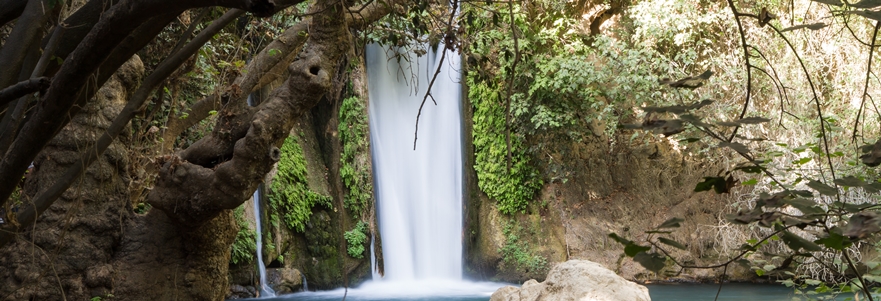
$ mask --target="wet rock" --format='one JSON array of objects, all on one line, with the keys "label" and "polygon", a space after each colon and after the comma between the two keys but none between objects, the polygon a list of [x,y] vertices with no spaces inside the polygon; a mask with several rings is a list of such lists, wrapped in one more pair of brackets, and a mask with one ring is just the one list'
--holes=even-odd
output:
[{"label": "wet rock", "polygon": [[252,298],[256,297],[256,289],[252,286],[247,286],[237,285],[233,284],[235,285],[230,285],[230,292],[226,299],[233,299]]},{"label": "wet rock", "polygon": [[276,268],[274,269],[267,269],[267,282],[272,289],[278,294],[285,294],[299,291],[302,287],[302,275],[299,270],[292,268]]},{"label": "wet rock", "polygon": [[526,281],[520,289],[510,286],[501,288],[492,294],[491,301],[528,301],[573,300],[608,301],[650,301],[650,296],[646,287],[627,280],[621,277],[597,263],[584,260],[572,260],[559,264],[550,270],[546,281],[540,283],[534,280]]}]

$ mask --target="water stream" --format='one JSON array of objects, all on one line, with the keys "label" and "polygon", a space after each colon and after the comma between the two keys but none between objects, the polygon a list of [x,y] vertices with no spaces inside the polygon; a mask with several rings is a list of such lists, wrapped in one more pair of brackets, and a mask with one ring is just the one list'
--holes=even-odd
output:
[{"label": "water stream", "polygon": [[275,296],[275,291],[267,285],[266,278],[266,268],[263,261],[262,254],[262,233],[261,216],[262,184],[254,193],[253,198],[254,210],[256,225],[256,248],[257,262],[259,274],[259,297],[271,297]]}]

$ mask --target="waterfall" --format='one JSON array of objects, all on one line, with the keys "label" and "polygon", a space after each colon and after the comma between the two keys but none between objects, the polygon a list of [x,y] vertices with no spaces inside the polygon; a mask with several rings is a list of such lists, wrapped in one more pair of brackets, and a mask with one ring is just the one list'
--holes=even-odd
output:
[{"label": "waterfall", "polygon": [[256,225],[256,248],[257,262],[259,274],[259,297],[270,297],[275,296],[275,292],[266,284],[266,268],[263,261],[262,252],[262,232],[261,219],[262,213],[260,204],[262,200],[262,183],[261,186],[255,191],[253,196],[254,210]]},{"label": "waterfall", "polygon": [[431,91],[437,105],[429,98],[424,105],[419,122],[418,142],[413,150],[416,117],[421,103],[441,58],[443,48],[420,57],[405,49],[397,49],[403,54],[401,59],[387,57],[393,50],[369,44],[365,53],[368,68],[370,134],[376,184],[375,189],[383,248],[385,280],[391,281],[436,279],[462,280],[462,218],[463,214],[461,100],[459,55],[449,50]]},{"label": "waterfall", "polygon": [[[376,206],[382,240],[384,276],[378,275],[374,250],[375,237],[371,237],[371,264],[373,279],[356,288],[338,289],[330,291],[299,293],[303,300],[339,300],[345,296],[359,300],[487,300],[493,291],[506,284],[468,281],[463,279],[463,183],[461,91],[459,57],[455,52],[447,52],[441,70],[431,90],[438,105],[427,99],[419,123],[419,138],[414,151],[413,144],[416,116],[428,86],[439,64],[443,49],[418,57],[406,49],[391,50],[375,45],[367,45],[366,58],[369,92],[369,120]],[[403,53],[400,60],[387,58],[388,51],[398,51]]]}]

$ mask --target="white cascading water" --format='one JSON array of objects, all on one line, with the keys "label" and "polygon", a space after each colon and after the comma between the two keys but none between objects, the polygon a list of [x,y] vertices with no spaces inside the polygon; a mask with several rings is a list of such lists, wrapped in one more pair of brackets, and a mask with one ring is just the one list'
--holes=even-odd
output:
[{"label": "white cascading water", "polygon": [[385,49],[371,44],[366,50],[370,96],[369,113],[371,144],[376,182],[375,193],[383,245],[385,279],[390,281],[431,279],[462,280],[462,199],[461,94],[459,56],[453,52],[448,52],[431,92],[438,104],[434,105],[431,99],[427,100],[420,116],[417,143],[414,151],[414,134],[419,108],[440,60],[441,52],[430,51],[421,58],[406,52],[402,55],[410,61],[390,59]]},{"label": "white cascading water", "polygon": [[[259,277],[259,283],[258,287],[259,293],[258,297],[272,297],[276,296],[274,291],[266,282],[266,268],[263,261],[262,254],[262,227],[261,223],[262,211],[261,212],[262,191],[263,185],[261,184],[253,195],[256,235],[256,252]],[[247,102],[248,106],[254,106],[259,105],[254,101],[256,100],[253,93],[248,95]]]},{"label": "white cascading water", "polygon": [[369,90],[369,122],[376,196],[384,266],[384,276],[380,276],[376,271],[371,237],[371,264],[374,269],[374,279],[354,289],[300,293],[290,298],[308,300],[337,300],[344,295],[359,300],[429,300],[488,299],[492,292],[505,284],[463,280],[463,182],[460,59],[457,53],[448,51],[431,92],[438,105],[427,99],[420,118],[417,143],[414,151],[413,140],[418,110],[441,58],[441,52],[431,51],[418,59],[414,53],[403,53],[409,60],[389,59],[387,48],[376,45],[367,45],[366,56]]},{"label": "white cascading water", "polygon": [[271,297],[275,296],[275,292],[266,284],[266,268],[263,261],[262,254],[262,232],[260,204],[262,199],[261,190],[259,187],[254,193],[253,198],[256,227],[256,252],[259,275],[259,285],[258,287],[260,292],[259,297]]}]

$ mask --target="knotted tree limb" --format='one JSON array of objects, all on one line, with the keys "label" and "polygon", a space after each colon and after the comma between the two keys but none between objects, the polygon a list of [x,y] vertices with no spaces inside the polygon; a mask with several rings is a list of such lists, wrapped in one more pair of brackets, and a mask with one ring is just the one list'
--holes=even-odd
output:
[{"label": "knotted tree limb", "polygon": [[274,12],[275,6],[271,0],[192,0],[188,1],[174,0],[123,0],[101,15],[100,21],[97,23],[65,62],[54,77],[51,85],[43,97],[33,116],[23,127],[20,134],[15,140],[0,165],[0,200],[7,200],[27,168],[39,152],[68,121],[71,109],[79,98],[89,99],[91,95],[83,90],[94,73],[125,38],[142,23],[154,17],[172,12],[178,12],[191,8],[211,6],[216,5],[247,10],[258,16],[266,16]]},{"label": "knotted tree limb", "polygon": [[[163,135],[163,152],[169,152],[173,147],[175,140],[183,131],[210,116],[210,112],[217,109],[222,104],[234,99],[242,105],[246,96],[261,87],[258,83],[267,83],[273,81],[281,76],[282,72],[272,72],[279,67],[283,67],[290,63],[300,51],[307,38],[309,20],[304,20],[286,30],[280,37],[269,44],[248,63],[238,77],[234,79],[232,87],[222,94],[216,93],[197,102],[185,113],[189,116],[185,119],[173,115],[169,120]],[[212,131],[212,139],[231,139],[236,140],[244,136],[245,131],[238,131],[239,135],[230,136],[225,134],[221,137],[214,136]],[[221,157],[231,155],[232,147],[220,151],[212,157]],[[198,146],[189,147],[195,150]]]},{"label": "knotted tree limb", "polygon": [[[285,66],[293,60],[300,51],[307,37],[311,19],[306,19],[289,28],[276,40],[267,46],[247,64],[244,71],[233,81],[234,85],[230,91],[238,91],[237,98],[241,97],[257,90],[281,77]],[[187,112],[187,118],[183,119],[173,115],[169,120],[163,133],[163,153],[171,152],[175,140],[182,132],[210,116],[210,112],[216,110],[221,104],[231,100],[227,93],[216,93],[194,103]],[[363,29],[368,25],[393,11],[394,7],[404,3],[404,0],[390,0],[388,1],[374,1],[366,6],[349,8],[346,18],[350,28],[358,30]],[[231,147],[222,153],[231,154]],[[238,136],[231,139],[238,139],[242,136]],[[215,157],[222,157],[222,155],[215,155]]]},{"label": "knotted tree limb", "polygon": [[[245,201],[280,157],[280,146],[299,117],[317,104],[330,88],[332,83],[331,75],[335,73],[341,59],[346,54],[351,42],[347,26],[344,22],[344,10],[338,1],[329,0],[316,3],[312,8],[314,13],[305,51],[289,66],[290,76],[282,86],[272,92],[268,100],[259,105],[247,123],[241,124],[219,120],[213,132],[220,133],[242,126],[247,127],[247,134],[235,142],[231,159],[211,168],[188,162],[190,158],[199,161],[202,154],[195,152],[188,152],[188,161],[177,155],[171,155],[161,168],[159,178],[154,188],[147,197],[147,201],[155,208],[164,212],[176,223],[187,226],[197,226],[213,218],[224,210],[235,208]],[[249,114],[225,109],[220,114]]]}]

